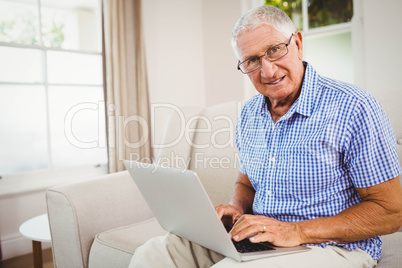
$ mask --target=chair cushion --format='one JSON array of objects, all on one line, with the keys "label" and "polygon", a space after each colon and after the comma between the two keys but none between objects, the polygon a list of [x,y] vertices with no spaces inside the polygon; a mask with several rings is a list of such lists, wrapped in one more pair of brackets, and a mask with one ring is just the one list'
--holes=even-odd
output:
[{"label": "chair cushion", "polygon": [[402,232],[398,232],[393,234],[382,236],[383,243],[382,250],[382,257],[380,261],[377,266],[377,268],[389,268],[402,267],[402,256],[401,252],[402,244]]},{"label": "chair cushion", "polygon": [[91,248],[89,259],[89,267],[94,267],[98,268],[107,267],[128,267],[131,259],[137,247],[141,246],[144,243],[151,238],[162,235],[166,233],[155,218],[138,223],[114,229],[98,234],[95,238]]}]

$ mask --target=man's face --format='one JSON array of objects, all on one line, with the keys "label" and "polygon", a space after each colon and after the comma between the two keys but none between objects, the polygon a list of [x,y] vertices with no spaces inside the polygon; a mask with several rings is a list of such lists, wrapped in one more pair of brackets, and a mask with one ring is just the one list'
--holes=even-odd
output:
[{"label": "man's face", "polygon": [[[268,97],[272,103],[274,101],[284,102],[289,101],[293,102],[297,96],[303,80],[304,68],[302,60],[303,56],[302,49],[302,36],[300,32],[296,32],[293,37],[291,42],[288,47],[289,53],[281,59],[272,62],[262,56],[261,60],[262,68],[247,74],[258,92]],[[285,36],[270,26],[264,25],[252,31],[245,32],[239,35],[237,39],[237,50],[239,59],[241,62],[253,56],[261,56],[271,47],[281,43],[288,43],[290,36]]]}]

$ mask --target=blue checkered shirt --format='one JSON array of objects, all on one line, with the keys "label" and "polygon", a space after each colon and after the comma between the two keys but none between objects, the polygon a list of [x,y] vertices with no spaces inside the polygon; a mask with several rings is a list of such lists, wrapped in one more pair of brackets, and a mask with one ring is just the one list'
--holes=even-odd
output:
[{"label": "blue checkered shirt", "polygon": [[[273,122],[264,95],[256,95],[245,104],[239,117],[236,133],[236,140],[240,158],[240,172],[247,175],[256,191],[253,206],[253,213],[273,218],[280,221],[293,222],[337,215],[345,209],[361,202],[356,188],[370,187],[398,176],[401,172],[396,151],[396,140],[389,121],[384,111],[379,104],[371,95],[355,86],[324,77],[317,74],[310,64],[307,64],[300,96],[287,113],[275,123]],[[341,246],[350,250],[361,248],[378,261],[381,256],[381,237],[344,244],[331,242],[318,245],[324,247],[329,244]]]}]

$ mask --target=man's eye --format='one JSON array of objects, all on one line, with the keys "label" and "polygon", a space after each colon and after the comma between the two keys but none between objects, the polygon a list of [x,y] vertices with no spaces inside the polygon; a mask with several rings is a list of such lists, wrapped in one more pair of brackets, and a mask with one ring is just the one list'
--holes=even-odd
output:
[{"label": "man's eye", "polygon": [[248,65],[251,65],[259,62],[259,58],[255,57],[254,58],[250,58],[247,62]]},{"label": "man's eye", "polygon": [[271,48],[270,48],[268,52],[268,53],[273,54],[278,53],[280,51],[280,47],[279,46],[275,46]]}]

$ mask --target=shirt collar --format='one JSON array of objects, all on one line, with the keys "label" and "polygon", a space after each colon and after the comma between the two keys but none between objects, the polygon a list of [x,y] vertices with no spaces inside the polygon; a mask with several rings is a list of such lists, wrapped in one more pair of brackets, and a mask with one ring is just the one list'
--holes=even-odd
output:
[{"label": "shirt collar", "polygon": [[295,104],[297,105],[295,112],[305,116],[310,116],[313,111],[316,98],[318,93],[317,86],[318,79],[318,75],[315,69],[311,65],[306,62],[304,62],[306,66],[301,92],[299,97],[299,101]]}]

